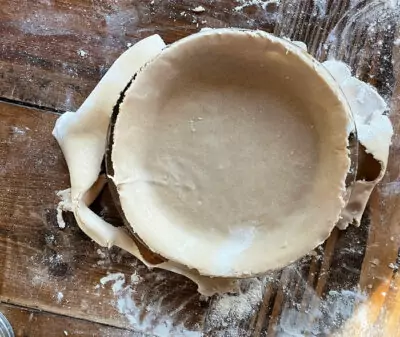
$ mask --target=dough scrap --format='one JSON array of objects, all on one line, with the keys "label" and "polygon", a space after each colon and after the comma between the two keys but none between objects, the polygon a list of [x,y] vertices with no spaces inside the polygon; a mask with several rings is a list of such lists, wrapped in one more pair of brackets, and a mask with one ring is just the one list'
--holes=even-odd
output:
[{"label": "dough scrap", "polygon": [[[343,210],[339,221],[337,227],[341,229],[346,229],[350,223],[359,227],[362,216],[371,194],[376,185],[383,177],[386,170],[390,147],[393,134],[393,127],[389,119],[385,114],[388,108],[386,103],[373,87],[351,76],[351,71],[349,67],[341,61],[331,60],[322,63],[335,79],[339,85],[347,99],[354,117],[357,129],[358,141],[363,147],[362,151],[372,155],[367,163],[364,156],[360,157],[359,166],[359,173],[356,181],[351,185],[347,189],[348,200],[346,206]],[[363,166],[372,166],[375,164],[381,166],[379,172],[371,178],[367,179],[360,173],[365,169]]]}]

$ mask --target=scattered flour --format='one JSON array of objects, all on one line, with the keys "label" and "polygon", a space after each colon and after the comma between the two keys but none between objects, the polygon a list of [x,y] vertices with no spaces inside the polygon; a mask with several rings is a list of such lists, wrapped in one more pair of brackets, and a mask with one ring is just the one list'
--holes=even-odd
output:
[{"label": "scattered flour", "polygon": [[[112,291],[115,299],[112,303],[117,311],[124,316],[132,327],[139,332],[151,334],[157,336],[191,336],[211,335],[215,337],[238,337],[249,336],[248,325],[254,318],[263,300],[264,292],[268,283],[278,285],[276,276],[271,275],[261,278],[243,279],[240,284],[240,292],[236,294],[224,294],[202,301],[210,301],[204,329],[200,328],[195,331],[189,331],[175,321],[174,310],[162,313],[161,301],[166,297],[164,293],[155,294],[155,302],[144,300],[142,290],[136,294],[137,286],[144,280],[136,272],[127,277],[122,273],[109,274],[101,279],[97,289],[107,287]],[[306,286],[304,296],[307,300],[305,305],[295,302],[291,294],[292,289],[286,288],[283,284],[284,299],[282,312],[274,329],[277,336],[298,337],[307,335],[312,336],[327,336],[344,326],[346,322],[354,316],[354,307],[362,303],[367,298],[357,290],[330,290],[324,300],[320,298],[313,289]],[[181,303],[176,311],[185,308],[185,303]],[[149,287],[148,291],[153,291],[153,287]],[[363,313],[357,313],[360,317]]]},{"label": "scattered flour", "polygon": [[135,284],[138,283],[141,279],[139,275],[135,272],[131,275],[131,284]]},{"label": "scattered flour", "polygon": [[[346,322],[342,328],[332,335],[332,337],[346,337],[350,336],[371,337],[377,337],[388,336],[390,334],[385,335],[383,331],[387,330],[387,320],[385,323],[384,315],[380,315],[375,323],[371,326],[371,308],[370,304],[363,304],[358,308],[353,316]],[[391,337],[396,335],[390,335]]]},{"label": "scattered flour", "polygon": [[[136,303],[134,298],[135,292],[132,286],[138,282],[139,282],[140,278],[136,273],[132,274],[129,282],[123,273],[112,273],[100,279],[100,283],[102,287],[110,284],[115,299],[112,303],[118,312],[125,316],[125,317],[133,328],[141,332],[154,334],[155,336],[198,337],[202,335],[200,331],[190,331],[179,325],[175,325],[171,318],[165,315],[161,317],[156,306],[150,304],[140,307],[138,303]],[[147,314],[143,317],[144,311]]]},{"label": "scattered flour", "polygon": [[16,141],[20,142],[24,142],[28,140],[27,133],[30,129],[26,127],[16,126],[12,126],[10,127],[11,129],[10,138],[9,138],[11,142],[16,142]]},{"label": "scattered flour", "polygon": [[27,132],[25,131],[30,129],[26,128],[22,128],[17,126],[13,126],[11,127],[13,134],[23,135]]},{"label": "scattered flour", "polygon": [[99,256],[104,259],[105,257],[106,259],[106,254],[99,248],[98,247],[97,251],[96,251]]},{"label": "scattered flour", "polygon": [[64,229],[66,226],[66,224],[64,220],[62,215],[62,211],[63,211],[61,207],[59,207],[60,205],[59,203],[59,206],[57,208],[57,222],[59,226],[59,228]]},{"label": "scattered flour", "polygon": [[31,13],[27,19],[14,21],[17,28],[26,34],[41,36],[51,36],[72,35],[80,33],[79,29],[81,20],[81,16],[72,14],[62,13],[53,9],[42,8],[44,9],[35,8]]},{"label": "scattered flour", "polygon": [[263,291],[267,282],[267,276],[261,279],[255,278],[241,280],[241,290],[239,294],[232,295],[230,294],[220,295],[212,304],[209,313],[207,325],[208,325],[208,330],[217,333],[217,336],[221,336],[237,337],[244,336],[245,332],[242,330],[241,325],[245,325],[250,320],[251,316],[255,313],[263,299]]},{"label": "scattered flour", "polygon": [[271,4],[279,4],[280,2],[280,0],[238,0],[236,1],[239,5],[234,8],[234,11],[240,11],[244,9],[245,8],[252,6],[258,6],[265,10],[268,5]]},{"label": "scattered flour", "polygon": [[31,282],[34,287],[39,286],[48,282],[48,278],[46,274],[39,274],[41,275],[37,275],[33,276]]},{"label": "scattered flour", "polygon": [[366,296],[357,291],[347,290],[333,291],[329,291],[325,299],[321,299],[312,288],[308,288],[305,293],[309,299],[304,308],[297,308],[286,304],[281,312],[279,323],[275,330],[278,332],[278,336],[291,336],[295,337],[306,336],[331,336],[332,332],[342,327],[344,323],[353,316],[355,306],[360,303],[366,300]]},{"label": "scattered flour", "polygon": [[193,7],[192,12],[196,13],[200,13],[205,12],[205,8],[202,6],[198,6],[194,8]]},{"label": "scattered flour", "polygon": [[57,300],[57,303],[61,303],[62,299],[63,301],[64,296],[62,292],[58,292],[56,296]]},{"label": "scattered flour", "polygon": [[72,212],[73,210],[71,198],[71,192],[70,188],[68,189],[59,191],[56,193],[57,195],[61,200],[58,205],[57,208],[57,219],[58,227],[62,229],[66,227],[66,224],[64,220],[62,215],[63,211],[68,211]]},{"label": "scattered flour", "polygon": [[85,51],[81,49],[79,50],[78,51],[78,55],[80,55],[82,57],[86,57],[88,53]]}]

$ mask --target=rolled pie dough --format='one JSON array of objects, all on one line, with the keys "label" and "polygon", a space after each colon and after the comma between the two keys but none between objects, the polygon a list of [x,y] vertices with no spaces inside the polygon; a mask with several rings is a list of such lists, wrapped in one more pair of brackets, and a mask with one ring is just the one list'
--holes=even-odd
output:
[{"label": "rolled pie dough", "polygon": [[[100,245],[109,247],[115,245],[130,252],[150,267],[154,266],[144,259],[132,238],[121,228],[114,228],[87,208],[104,185],[104,177],[99,177],[100,165],[104,155],[107,130],[113,108],[134,73],[138,73],[120,104],[115,136],[113,154],[115,173],[112,177],[119,190],[123,209],[134,230],[149,247],[169,260],[155,266],[187,276],[199,284],[199,291],[207,295],[234,290],[237,282],[230,278],[208,277],[204,275],[244,277],[282,266],[300,257],[325,239],[343,211],[340,223],[348,223],[343,202],[344,182],[349,163],[346,153],[349,110],[346,101],[352,100],[339,78],[346,67],[341,62],[326,65],[340,85],[346,97],[326,70],[300,48],[262,32],[242,32],[234,30],[210,30],[180,41],[167,49],[159,36],[155,35],[141,41],[132,47],[117,60],[78,111],[66,113],[59,118],[53,132],[61,147],[67,161],[71,178],[70,194],[64,192],[62,206],[73,211],[81,229]],[[386,131],[386,144],[383,140],[376,155],[384,171],[390,139]],[[375,140],[364,141],[367,151]],[[213,56],[205,47],[216,52]],[[351,195],[357,191],[354,184]],[[142,108],[133,108],[138,103]]]},{"label": "rolled pie dough", "polygon": [[121,205],[126,218],[136,234],[153,251],[170,260],[197,270],[200,274],[216,277],[243,277],[260,274],[286,265],[313,249],[327,237],[338,220],[343,205],[344,182],[349,168],[347,148],[347,129],[350,112],[344,96],[325,68],[289,42],[265,33],[226,29],[204,31],[181,40],[166,49],[139,71],[129,87],[121,97],[114,131],[112,157],[114,168],[113,182],[117,187]]}]

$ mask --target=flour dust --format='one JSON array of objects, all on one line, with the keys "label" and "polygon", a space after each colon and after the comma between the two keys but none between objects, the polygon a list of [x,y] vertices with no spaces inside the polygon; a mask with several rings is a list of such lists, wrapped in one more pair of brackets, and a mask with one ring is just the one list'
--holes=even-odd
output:
[{"label": "flour dust", "polygon": [[277,4],[277,6],[280,2],[280,0],[237,0],[238,5],[234,8],[234,11],[241,11],[246,8],[251,6],[255,6],[260,7],[265,10],[268,5],[273,4]]},{"label": "flour dust", "polygon": [[[137,294],[134,286],[141,281],[141,277],[135,273],[127,277],[122,273],[112,273],[100,279],[100,286],[104,288],[110,286],[114,297],[112,304],[118,312],[125,317],[131,327],[137,331],[145,333],[150,333],[159,336],[176,336],[201,337],[201,331],[190,331],[181,325],[177,324],[172,320],[170,315],[160,312],[159,302],[148,303],[144,305],[135,300]],[[155,289],[149,289],[150,292]],[[141,294],[145,297],[147,294]]]},{"label": "flour dust", "polygon": [[[323,299],[318,296],[313,288],[307,287],[305,278],[298,273],[299,265],[294,265],[285,270],[298,275],[298,284],[306,287],[301,299],[296,298],[297,288],[282,283],[277,273],[262,277],[242,280],[239,294],[225,294],[203,299],[203,303],[207,306],[207,313],[202,324],[192,329],[188,329],[181,321],[177,320],[173,310],[165,312],[160,304],[166,294],[159,293],[160,301],[155,296],[154,301],[143,300],[148,294],[139,292],[136,286],[145,280],[138,274],[126,275],[122,273],[111,273],[100,279],[97,290],[106,289],[112,291],[113,299],[111,303],[119,314],[123,316],[133,330],[158,336],[182,336],[195,337],[205,335],[215,337],[249,337],[254,331],[256,322],[261,319],[258,314],[262,304],[267,306],[264,321],[267,320],[275,301],[263,303],[266,298],[273,299],[273,294],[279,292],[283,293],[281,313],[272,327],[278,337],[326,336],[340,330],[353,315],[355,307],[365,301],[366,297],[356,289],[345,289],[329,291]],[[177,304],[177,311],[185,309],[186,303]],[[143,303],[136,299],[142,297]],[[150,286],[146,290],[151,292]]]}]

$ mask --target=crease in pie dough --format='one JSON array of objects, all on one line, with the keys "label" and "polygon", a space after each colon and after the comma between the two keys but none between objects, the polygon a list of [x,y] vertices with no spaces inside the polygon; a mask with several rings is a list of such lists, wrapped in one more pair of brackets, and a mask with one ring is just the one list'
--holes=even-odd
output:
[{"label": "crease in pie dough", "polygon": [[[201,267],[175,255],[166,262],[156,265],[152,265],[144,259],[136,244],[124,229],[113,227],[95,214],[88,207],[101,190],[105,180],[99,173],[106,146],[107,130],[113,108],[123,90],[133,75],[149,62],[154,59],[161,53],[169,50],[158,35],[154,35],[137,43],[122,55],[116,61],[88,98],[77,112],[67,112],[58,119],[53,132],[60,145],[66,159],[70,173],[71,185],[70,193],[63,193],[64,199],[60,206],[73,211],[79,226],[85,233],[101,246],[110,247],[115,245],[133,254],[148,266],[166,269],[183,275],[191,279],[199,285],[199,292],[208,295],[219,292],[237,291],[237,279],[222,277],[209,277],[205,275],[245,277],[262,272],[253,268],[245,270],[243,263],[236,271],[224,261],[238,259],[257,234],[257,220],[251,219],[252,223],[246,223],[246,228],[254,228],[250,231],[241,231],[240,226],[231,231],[231,240],[223,243],[219,251],[213,251],[217,263],[204,259]],[[314,64],[323,79],[338,90],[337,97],[343,97],[339,87],[350,104],[353,114],[360,114],[364,111],[357,106],[357,88],[363,87],[366,99],[370,99],[375,110],[369,114],[355,117],[359,139],[365,147],[381,165],[380,175],[373,181],[358,181],[346,191],[350,197],[346,207],[343,202],[344,182],[339,184],[336,191],[338,206],[343,210],[338,225],[343,228],[361,216],[373,187],[382,177],[385,170],[392,131],[390,121],[382,114],[386,106],[375,90],[352,77],[347,67],[342,62],[330,61],[323,64],[340,86],[338,86],[324,69]],[[119,174],[116,183],[123,195],[123,185],[146,181],[152,186],[160,186],[164,183],[162,175],[147,177],[144,169],[139,179],[132,181],[130,175]],[[195,179],[181,179],[179,168],[174,167],[178,175],[169,177],[178,184],[184,196],[186,191],[196,191],[199,185],[194,183]],[[189,116],[186,132],[197,134],[201,132],[203,116]],[[286,46],[295,57],[310,58],[309,62],[314,62],[302,48]],[[328,226],[318,237],[315,246],[325,239],[338,219],[333,216],[330,220],[333,226]],[[289,261],[276,261],[276,266],[281,266],[298,258],[314,247],[308,247],[299,255],[291,256]],[[256,120],[253,124],[241,126],[244,131],[248,128],[262,128],[263,124]],[[231,103],[234,108],[236,91],[227,92],[227,97],[232,99]],[[179,107],[179,102],[169,102],[169,113],[174,112],[174,106]],[[164,158],[167,166],[184,165]],[[167,144],[171,142],[166,128],[162,133]],[[261,32],[254,32],[247,35],[255,37],[266,34]],[[271,40],[276,39],[278,48],[282,44],[280,39],[267,35]],[[210,100],[216,99],[212,92],[205,90]],[[284,250],[288,244],[285,238],[280,238]],[[143,123],[150,123],[151,116],[145,116]],[[232,165],[226,157],[221,165]],[[348,161],[343,161],[342,169],[348,169]],[[240,159],[251,161],[251,154]],[[171,71],[181,71],[172,64]],[[212,30],[199,33],[213,35]],[[147,86],[146,77],[140,84]],[[189,99],[183,103],[191,105]],[[203,92],[200,86],[196,92]],[[129,103],[122,101],[122,107]],[[183,251],[174,253],[186,253],[183,245]],[[145,88],[151,91],[151,85]],[[253,145],[249,139],[243,139]],[[242,174],[238,168],[236,174]],[[134,82],[133,87],[140,86]],[[199,65],[199,73],[203,68]],[[182,87],[174,89],[184,89],[183,83]],[[195,241],[195,235],[190,238]],[[126,201],[130,198],[121,198]]]}]

